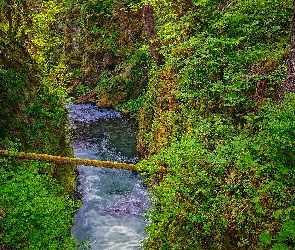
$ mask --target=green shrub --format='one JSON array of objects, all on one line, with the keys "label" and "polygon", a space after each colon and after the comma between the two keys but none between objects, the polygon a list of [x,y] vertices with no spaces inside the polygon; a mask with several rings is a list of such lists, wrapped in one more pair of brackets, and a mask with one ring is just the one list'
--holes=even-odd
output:
[{"label": "green shrub", "polygon": [[0,178],[1,187],[0,194],[0,206],[1,210],[0,231],[0,242],[4,243],[7,249],[75,249],[77,245],[76,241],[71,234],[70,230],[73,220],[73,214],[78,207],[78,203],[74,201],[67,195],[63,193],[63,188],[47,173],[48,164],[35,161],[17,162],[14,160],[1,159]]},{"label": "green shrub", "polygon": [[[227,127],[228,120],[221,117],[209,118],[200,122],[200,127],[195,130],[195,135],[175,143],[167,150],[161,152],[150,159],[141,162],[141,167],[146,171],[148,184],[157,179],[159,183],[151,188],[153,205],[148,216],[151,222],[147,229],[149,237],[143,245],[144,249],[293,249],[295,245],[295,230],[294,226],[295,212],[295,167],[295,138],[294,134],[295,128],[295,94],[288,96],[283,104],[279,105],[268,102],[264,104],[261,113],[248,115],[248,125],[235,131]],[[166,168],[167,174],[161,173],[157,170],[160,166]]]}]

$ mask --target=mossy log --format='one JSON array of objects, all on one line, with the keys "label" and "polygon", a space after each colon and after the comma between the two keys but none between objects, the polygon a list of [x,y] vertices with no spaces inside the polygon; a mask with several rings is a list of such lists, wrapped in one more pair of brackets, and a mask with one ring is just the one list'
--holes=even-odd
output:
[{"label": "mossy log", "polygon": [[49,162],[53,162],[70,164],[81,165],[99,167],[112,168],[130,170],[137,170],[137,168],[135,164],[131,164],[119,162],[112,162],[108,161],[94,160],[78,158],[72,158],[68,157],[56,156],[44,154],[29,153],[23,152],[17,152],[6,150],[0,150],[0,155],[4,157],[9,157],[25,159],[36,160],[44,161]]}]

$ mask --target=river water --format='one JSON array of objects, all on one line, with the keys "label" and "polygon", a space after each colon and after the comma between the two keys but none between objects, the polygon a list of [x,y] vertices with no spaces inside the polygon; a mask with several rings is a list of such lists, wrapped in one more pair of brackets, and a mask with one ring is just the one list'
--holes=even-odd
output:
[{"label": "river water", "polygon": [[[140,175],[135,171],[121,170],[91,167],[87,166],[78,166],[78,189],[82,194],[82,199],[83,205],[76,214],[73,230],[78,241],[86,240],[90,236],[91,249],[96,250],[128,250],[139,249],[138,244],[145,237],[143,230],[147,223],[142,218],[147,207],[147,194],[146,190],[142,185]],[[101,160],[117,161],[121,161],[129,163],[136,163],[138,159],[135,150],[136,145],[137,127],[135,121],[123,115],[117,111],[109,109],[102,109],[90,104],[71,104],[69,116],[70,125],[73,130],[74,138],[72,145],[76,157]]]}]

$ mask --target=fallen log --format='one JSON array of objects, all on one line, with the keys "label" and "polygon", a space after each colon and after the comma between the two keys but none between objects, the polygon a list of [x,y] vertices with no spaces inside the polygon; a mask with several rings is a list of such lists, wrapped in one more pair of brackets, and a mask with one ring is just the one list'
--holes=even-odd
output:
[{"label": "fallen log", "polygon": [[99,167],[112,168],[130,170],[137,170],[137,168],[135,164],[126,163],[118,162],[114,162],[98,160],[94,160],[78,158],[74,158],[44,154],[31,153],[21,152],[17,152],[6,150],[0,150],[0,155],[3,157],[10,157],[23,159],[36,160],[44,161],[49,162],[53,162],[69,164],[81,165]]}]

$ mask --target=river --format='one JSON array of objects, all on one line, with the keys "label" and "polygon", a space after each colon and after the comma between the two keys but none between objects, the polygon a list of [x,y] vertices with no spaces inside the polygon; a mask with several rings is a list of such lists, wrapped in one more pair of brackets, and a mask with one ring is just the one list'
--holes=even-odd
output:
[{"label": "river", "polygon": [[[80,241],[85,240],[90,236],[91,249],[96,250],[128,250],[139,249],[138,244],[145,237],[143,230],[147,223],[142,217],[147,207],[147,192],[142,184],[140,176],[136,171],[121,170],[100,168],[85,166],[78,166],[78,189],[82,194],[82,201],[83,205],[76,214],[73,229],[76,238]],[[123,115],[119,112],[111,109],[102,109],[92,104],[71,104],[69,116],[70,125],[73,131],[74,139],[72,144],[75,156],[81,158],[115,161],[120,161],[130,163],[135,163],[139,160],[136,155],[136,146],[137,128],[135,120]]]}]

